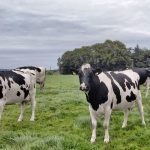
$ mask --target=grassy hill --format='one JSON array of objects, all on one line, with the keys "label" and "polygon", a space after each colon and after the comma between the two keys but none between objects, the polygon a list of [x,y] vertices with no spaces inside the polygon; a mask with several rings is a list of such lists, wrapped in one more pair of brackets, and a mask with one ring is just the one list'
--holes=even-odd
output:
[{"label": "grassy hill", "polygon": [[103,115],[99,118],[97,130],[97,141],[93,144],[90,143],[91,131],[91,125],[88,108],[88,104],[86,101],[85,95],[79,89],[79,84],[78,77],[74,75],[65,75],[67,76],[59,75],[47,76],[45,89],[44,94],[40,92],[37,84],[37,92],[36,99],[37,101],[36,118],[35,122],[31,122],[29,121],[31,113],[31,105],[27,105],[23,121],[18,123],[17,120],[19,116],[20,110],[19,104],[7,106],[5,108],[0,126],[0,149],[11,150],[104,150],[149,150],[150,148],[150,95],[148,98],[144,98],[144,90],[142,86],[143,103],[145,114],[146,127],[142,126],[140,118],[139,113],[136,106],[129,114],[129,119],[127,128],[123,129],[121,127],[123,119],[123,111],[113,111],[111,118],[110,125],[110,144],[104,144],[103,139],[104,135],[104,131],[102,126],[103,122]]}]

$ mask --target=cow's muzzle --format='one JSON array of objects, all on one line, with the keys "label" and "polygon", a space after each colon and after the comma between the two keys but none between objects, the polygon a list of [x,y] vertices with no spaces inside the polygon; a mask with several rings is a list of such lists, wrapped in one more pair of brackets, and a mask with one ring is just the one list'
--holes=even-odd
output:
[{"label": "cow's muzzle", "polygon": [[89,90],[89,87],[84,84],[81,84],[80,86],[80,90],[86,92],[90,91]]}]

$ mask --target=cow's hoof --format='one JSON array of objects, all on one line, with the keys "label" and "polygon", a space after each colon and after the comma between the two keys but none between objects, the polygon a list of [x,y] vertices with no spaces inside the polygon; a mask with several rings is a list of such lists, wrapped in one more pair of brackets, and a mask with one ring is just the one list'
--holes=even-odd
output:
[{"label": "cow's hoof", "polygon": [[33,121],[35,120],[31,118],[30,121],[34,122]]},{"label": "cow's hoof", "polygon": [[122,128],[126,128],[128,126],[124,124],[123,123]]},{"label": "cow's hoof", "polygon": [[107,139],[104,139],[104,143],[106,143],[106,145],[109,141],[109,138],[105,138]]},{"label": "cow's hoof", "polygon": [[19,122],[20,122],[23,120],[21,119],[16,120]]},{"label": "cow's hoof", "polygon": [[22,120],[18,120],[17,122],[22,122]]},{"label": "cow's hoof", "polygon": [[90,142],[93,143],[95,142],[95,138],[91,138]]}]

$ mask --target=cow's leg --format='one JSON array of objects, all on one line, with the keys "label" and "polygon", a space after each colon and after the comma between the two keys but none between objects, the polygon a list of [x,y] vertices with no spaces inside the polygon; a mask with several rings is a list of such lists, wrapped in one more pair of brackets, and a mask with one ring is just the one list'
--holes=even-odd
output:
[{"label": "cow's leg", "polygon": [[40,90],[42,90],[42,83],[40,83]]},{"label": "cow's leg", "polygon": [[139,112],[141,117],[142,123],[144,125],[145,125],[144,114],[142,102],[141,92],[139,90],[139,93],[137,95],[137,103]]},{"label": "cow's leg", "polygon": [[44,86],[44,83],[40,83],[40,89],[43,93]]},{"label": "cow's leg", "polygon": [[96,111],[93,110],[89,104],[90,117],[91,117],[92,128],[92,132],[91,141],[90,139],[91,143],[94,143],[96,139],[96,134],[97,120],[97,115]]},{"label": "cow's leg", "polygon": [[149,88],[147,88],[146,91],[145,97],[148,97]]},{"label": "cow's leg", "polygon": [[34,93],[31,97],[32,110],[32,114],[30,120],[30,121],[34,121],[35,119],[35,112],[36,104],[35,95]]},{"label": "cow's leg", "polygon": [[104,142],[107,143],[109,142],[109,130],[108,132],[109,128],[109,123],[111,112],[112,111],[110,107],[106,107],[105,109],[104,116],[104,121],[103,126],[105,131]]},{"label": "cow's leg", "polygon": [[20,105],[21,110],[20,115],[18,119],[18,123],[19,122],[23,120],[23,116],[25,109],[25,107],[26,103],[24,102],[23,101]]},{"label": "cow's leg", "polygon": [[124,112],[124,120],[122,126],[122,128],[125,128],[127,126],[128,116],[128,111],[129,113],[128,109],[125,109]]},{"label": "cow's leg", "polygon": [[6,104],[5,100],[0,100],[0,119],[1,121],[3,111],[4,109],[5,104]]},{"label": "cow's leg", "polygon": [[148,95],[150,84],[150,79],[149,76],[146,82],[146,93],[145,97],[148,97]]}]

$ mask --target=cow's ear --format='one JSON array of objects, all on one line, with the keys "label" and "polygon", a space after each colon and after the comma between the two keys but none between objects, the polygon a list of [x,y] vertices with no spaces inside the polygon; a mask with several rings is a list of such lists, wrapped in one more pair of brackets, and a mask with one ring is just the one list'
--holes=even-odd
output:
[{"label": "cow's ear", "polygon": [[102,71],[102,69],[98,68],[97,69],[93,69],[93,73],[96,74],[100,74]]},{"label": "cow's ear", "polygon": [[79,70],[78,72],[78,69],[74,68],[70,68],[71,73],[73,74],[75,74],[73,73],[78,74]]}]

